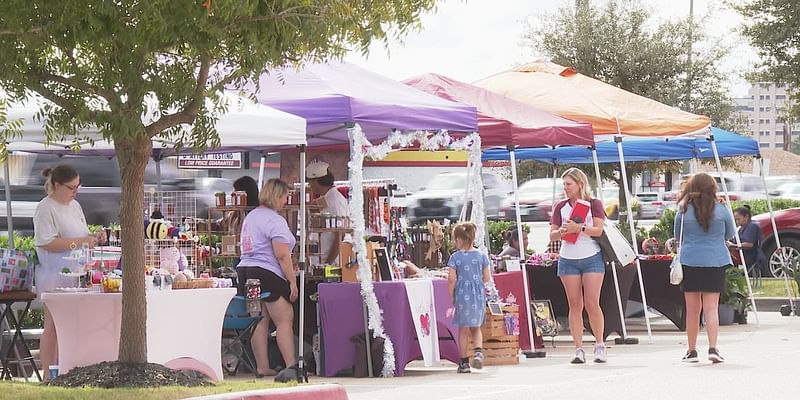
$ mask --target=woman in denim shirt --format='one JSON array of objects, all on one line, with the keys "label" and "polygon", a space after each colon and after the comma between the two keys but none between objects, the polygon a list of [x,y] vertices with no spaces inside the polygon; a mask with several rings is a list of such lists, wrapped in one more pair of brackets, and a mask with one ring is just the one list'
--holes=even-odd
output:
[{"label": "woman in denim shirt", "polygon": [[700,321],[700,312],[704,312],[706,329],[709,343],[708,359],[714,363],[725,361],[717,349],[717,340],[719,327],[718,308],[720,294],[725,286],[725,268],[731,266],[732,260],[725,241],[734,236],[735,229],[732,217],[726,206],[718,202],[716,181],[709,175],[704,173],[697,173],[689,179],[678,197],[679,210],[674,222],[674,233],[676,238],[681,238],[681,223],[683,219],[683,236],[681,240],[680,261],[683,266],[684,277],[682,284],[685,298],[688,351],[683,358],[683,362],[698,362],[698,355],[696,345]]}]

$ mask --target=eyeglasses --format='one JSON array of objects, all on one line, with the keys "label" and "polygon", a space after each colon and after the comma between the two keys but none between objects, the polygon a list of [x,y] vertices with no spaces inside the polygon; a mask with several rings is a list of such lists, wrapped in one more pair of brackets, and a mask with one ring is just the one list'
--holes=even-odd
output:
[{"label": "eyeglasses", "polygon": [[71,191],[73,192],[77,192],[81,187],[81,185],[79,184],[75,186],[73,186],[66,184],[62,184],[63,186],[67,188]]}]

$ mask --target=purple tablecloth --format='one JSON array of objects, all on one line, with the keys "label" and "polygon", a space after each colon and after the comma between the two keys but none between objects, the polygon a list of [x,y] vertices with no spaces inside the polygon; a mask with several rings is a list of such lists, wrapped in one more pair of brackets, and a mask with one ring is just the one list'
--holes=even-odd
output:
[{"label": "purple tablecloth", "polygon": [[[321,326],[324,356],[322,375],[333,376],[342,370],[353,367],[355,360],[355,345],[349,340],[352,336],[364,333],[364,327],[360,286],[356,283],[328,283],[319,285],[319,315]],[[411,361],[422,357],[411,314],[404,284],[400,282],[375,282],[374,286],[377,299],[383,314],[384,329],[394,343],[395,357],[395,376],[403,376],[405,366]],[[451,318],[446,318],[446,310],[453,306],[448,294],[447,281],[442,279],[434,279],[433,283],[440,351],[440,357],[457,363],[459,359],[459,352],[457,343],[458,331]]]}]

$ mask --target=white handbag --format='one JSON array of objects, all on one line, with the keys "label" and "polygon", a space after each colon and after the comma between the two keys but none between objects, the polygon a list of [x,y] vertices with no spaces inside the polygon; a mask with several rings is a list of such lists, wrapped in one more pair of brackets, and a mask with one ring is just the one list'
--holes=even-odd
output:
[{"label": "white handbag", "polygon": [[681,226],[680,235],[678,243],[678,247],[675,255],[670,265],[669,281],[673,285],[678,285],[682,283],[683,277],[683,270],[682,265],[680,261],[680,253],[682,245],[682,241],[684,230],[684,223],[685,215],[682,214],[681,219]]}]

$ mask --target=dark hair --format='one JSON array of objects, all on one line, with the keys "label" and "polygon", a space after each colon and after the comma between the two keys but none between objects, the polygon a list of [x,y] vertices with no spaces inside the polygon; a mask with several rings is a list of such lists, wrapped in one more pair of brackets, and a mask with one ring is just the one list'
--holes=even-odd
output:
[{"label": "dark hair", "polygon": [[681,192],[679,193],[677,202],[683,212],[686,212],[689,203],[693,204],[696,219],[705,232],[708,232],[710,224],[717,201],[717,185],[715,180],[709,175],[705,173],[697,173],[689,178]]},{"label": "dark hair", "polygon": [[324,176],[317,178],[315,178],[320,185],[325,187],[329,187],[334,185],[334,177],[332,173],[328,170],[327,174]]},{"label": "dark hair", "polygon": [[257,183],[252,177],[248,176],[243,176],[234,181],[233,186],[234,190],[238,191],[242,191],[246,192],[247,196],[247,206],[251,206],[256,207],[259,205],[259,198],[258,200],[259,191]]},{"label": "dark hair", "polygon": [[745,204],[740,207],[739,207],[734,211],[738,214],[749,219],[751,218],[752,214],[751,208],[750,205]]},{"label": "dark hair", "polygon": [[79,175],[76,169],[70,165],[66,164],[62,164],[51,168],[49,167],[44,169],[41,174],[46,178],[45,185],[46,192],[49,194],[55,190],[55,184],[65,184],[77,178]]},{"label": "dark hair", "polygon": [[[519,241],[517,225],[511,225],[513,226],[509,227],[503,235],[505,242],[510,245],[515,241]],[[525,232],[525,227],[523,227],[523,235]]]}]

